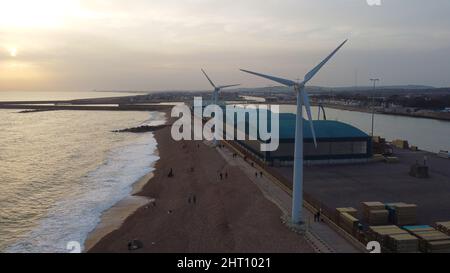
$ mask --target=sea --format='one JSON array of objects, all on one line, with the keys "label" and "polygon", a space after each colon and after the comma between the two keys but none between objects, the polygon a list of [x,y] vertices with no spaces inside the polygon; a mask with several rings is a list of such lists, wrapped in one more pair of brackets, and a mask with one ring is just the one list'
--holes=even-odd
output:
[{"label": "sea", "polygon": [[[375,114],[374,119],[374,135],[383,137],[390,141],[398,139],[407,140],[410,145],[416,146],[421,150],[436,153],[443,151],[450,151],[450,122],[441,120],[413,117],[389,115],[387,114]],[[371,135],[371,131],[372,117],[371,113],[344,110],[329,108],[325,108],[326,116],[328,120],[335,120],[347,123],[354,126]],[[279,111],[291,113],[296,113],[296,106],[290,106],[282,105]],[[319,112],[317,107],[312,107],[313,118],[318,119]],[[323,120],[323,111],[320,117]],[[306,118],[306,113],[303,114]]]},{"label": "sea", "polygon": [[[82,250],[88,234],[95,229],[103,213],[131,193],[133,185],[144,176],[153,171],[154,165],[159,158],[157,154],[157,145],[153,133],[113,133],[114,130],[145,125],[159,125],[165,122],[164,114],[157,112],[81,111],[57,111],[26,113],[21,113],[17,110],[0,110],[0,252],[25,252],[40,253],[69,252],[68,247],[69,242],[79,242]],[[51,100],[122,96],[129,96],[129,93],[83,92],[0,92],[0,101],[33,100]]]}]

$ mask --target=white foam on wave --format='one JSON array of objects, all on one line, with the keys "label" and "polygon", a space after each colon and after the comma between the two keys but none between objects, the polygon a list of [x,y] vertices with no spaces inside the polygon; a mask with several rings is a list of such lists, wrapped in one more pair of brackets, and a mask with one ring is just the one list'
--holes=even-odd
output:
[{"label": "white foam on wave", "polygon": [[[99,223],[103,212],[104,212],[129,195],[132,191],[133,184],[153,170],[153,165],[160,158],[155,155],[157,144],[152,133],[146,133],[124,146],[111,150],[105,162],[96,169],[83,177],[82,187],[70,197],[60,201],[50,210],[48,214],[26,238],[8,248],[6,252],[29,252],[38,253],[69,252],[66,248],[68,243],[72,241],[78,242],[83,246],[88,235]],[[164,121],[148,120],[148,124],[155,125],[163,123]]]}]

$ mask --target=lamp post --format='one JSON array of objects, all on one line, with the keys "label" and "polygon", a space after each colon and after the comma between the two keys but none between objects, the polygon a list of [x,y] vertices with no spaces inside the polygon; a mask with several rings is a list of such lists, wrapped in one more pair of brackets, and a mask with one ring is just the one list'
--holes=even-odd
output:
[{"label": "lamp post", "polygon": [[371,129],[371,133],[372,139],[374,136],[374,126],[375,108],[375,97],[376,83],[380,81],[380,79],[376,78],[373,79],[371,79],[369,80],[373,82],[373,86],[372,103],[372,120]]}]

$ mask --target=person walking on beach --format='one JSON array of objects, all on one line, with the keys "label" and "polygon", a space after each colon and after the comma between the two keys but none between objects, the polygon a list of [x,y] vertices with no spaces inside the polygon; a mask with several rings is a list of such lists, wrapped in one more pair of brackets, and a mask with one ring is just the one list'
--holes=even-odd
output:
[{"label": "person walking on beach", "polygon": [[225,175],[225,179],[228,179],[228,173],[226,171]]},{"label": "person walking on beach", "polygon": [[319,209],[314,215],[314,222],[320,222],[320,215],[321,213]]},{"label": "person walking on beach", "polygon": [[221,172],[220,174],[219,177],[220,175],[220,180],[223,180],[223,174]]},{"label": "person walking on beach", "polygon": [[194,194],[190,194],[188,199],[188,203],[190,204],[194,204],[195,206],[196,202],[196,195]]},{"label": "person walking on beach", "polygon": [[317,213],[317,221],[320,222],[321,220],[322,209],[320,208]]},{"label": "person walking on beach", "polygon": [[260,175],[261,179],[263,176],[263,172],[261,170]]},{"label": "person walking on beach", "polygon": [[174,176],[173,170],[174,169],[170,168],[170,173],[169,171],[168,177],[170,178]]}]

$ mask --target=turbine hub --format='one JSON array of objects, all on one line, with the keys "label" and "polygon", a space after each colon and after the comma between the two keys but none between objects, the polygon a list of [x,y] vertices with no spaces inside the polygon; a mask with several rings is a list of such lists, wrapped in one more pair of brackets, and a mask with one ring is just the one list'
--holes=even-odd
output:
[{"label": "turbine hub", "polygon": [[300,83],[296,83],[294,86],[295,91],[299,92],[300,90],[301,92],[301,88],[302,90],[305,86],[303,82],[298,82]]}]

